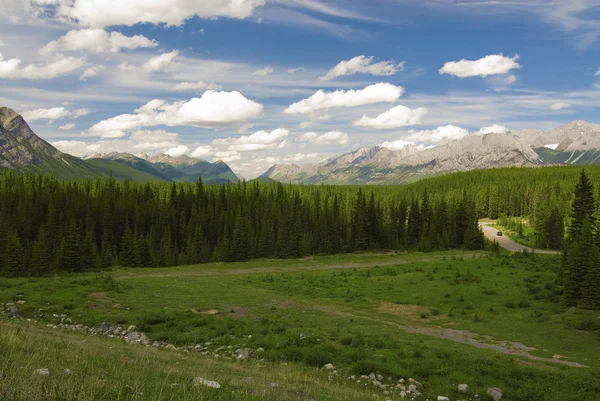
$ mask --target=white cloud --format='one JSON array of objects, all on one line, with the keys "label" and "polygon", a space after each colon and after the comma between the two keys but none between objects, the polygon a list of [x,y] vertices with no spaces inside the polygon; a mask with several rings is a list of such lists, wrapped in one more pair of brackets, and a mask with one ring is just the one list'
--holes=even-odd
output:
[{"label": "white cloud", "polygon": [[76,127],[77,126],[73,123],[66,123],[68,124],[61,125],[59,128],[59,129],[64,131],[68,131]]},{"label": "white cloud", "polygon": [[109,131],[106,131],[101,133],[99,136],[104,139],[112,139],[121,138],[127,136],[126,132],[122,130],[113,130]]},{"label": "white cloud", "polygon": [[23,118],[28,121],[43,120],[47,120],[52,121],[70,116],[71,116],[71,112],[63,107],[52,107],[54,108],[44,109],[44,108],[28,111],[22,113]]},{"label": "white cloud", "polygon": [[241,160],[241,154],[236,151],[226,151],[224,152],[217,152],[215,153],[215,157],[217,160],[221,160],[226,163],[234,161]]},{"label": "white cloud", "polygon": [[211,18],[224,17],[241,19],[250,17],[256,8],[265,4],[266,0],[204,0],[200,1],[180,0],[163,1],[155,0],[128,0],[124,3],[117,4],[114,0],[100,0],[40,1],[33,2],[38,4],[38,8],[43,8],[42,4],[61,4],[56,9],[56,17],[67,22],[71,22],[83,27],[100,28],[122,25],[131,26],[141,23],[175,25],[180,26],[188,19],[195,16],[202,18]]},{"label": "white cloud", "polygon": [[288,163],[296,163],[309,160],[313,160],[319,158],[319,154],[317,153],[303,154],[305,153],[299,153],[295,154],[286,156],[283,158],[283,162]]},{"label": "white cloud", "polygon": [[600,76],[600,68],[596,71],[595,76]]},{"label": "white cloud", "polygon": [[290,132],[284,128],[279,128],[272,131],[259,131],[251,135],[234,138],[216,139],[212,141],[212,145],[224,145],[228,146],[227,150],[237,152],[254,151],[277,148],[279,146],[286,140]]},{"label": "white cloud", "polygon": [[549,108],[554,111],[557,111],[569,108],[571,107],[571,104],[566,102],[559,102],[551,104]]},{"label": "white cloud", "polygon": [[505,74],[514,69],[520,69],[521,65],[517,63],[519,56],[505,57],[502,53],[497,55],[489,55],[478,60],[472,61],[463,59],[457,62],[454,61],[445,63],[443,67],[439,71],[440,74],[449,74],[460,78],[475,77],[475,76],[486,77],[492,75]]},{"label": "white cloud", "polygon": [[82,74],[80,77],[80,80],[84,81],[88,79],[89,78],[97,76],[104,68],[104,66],[98,65],[97,65],[86,69]]},{"label": "white cloud", "polygon": [[74,119],[87,115],[90,113],[90,109],[86,108],[84,108],[80,109],[74,110],[71,114]]},{"label": "white cloud", "polygon": [[254,71],[252,75],[259,76],[266,76],[271,74],[275,71],[274,70],[272,67],[269,66],[255,71]]},{"label": "white cloud", "polygon": [[102,140],[97,142],[69,141],[59,141],[51,143],[60,150],[67,153],[78,156],[84,156],[99,152],[99,153],[132,151],[143,152],[166,152],[170,150],[172,154],[180,145],[178,142],[178,134],[169,132],[163,130],[145,131],[142,130],[132,133],[130,137],[126,139],[116,139]]},{"label": "white cloud", "polygon": [[118,53],[121,49],[152,48],[158,46],[158,42],[149,39],[141,35],[137,35],[130,37],[124,35],[118,32],[107,32],[103,29],[83,29],[69,31],[65,35],[58,39],[50,42],[40,50],[40,54],[45,54],[64,51],[83,51],[93,53]]},{"label": "white cloud", "polygon": [[434,145],[440,142],[459,139],[469,134],[469,131],[461,127],[450,125],[438,127],[432,130],[424,130],[412,133],[407,139],[424,145]]},{"label": "white cloud", "polygon": [[483,127],[478,131],[479,134],[500,133],[506,133],[510,131],[507,127],[495,124],[494,125]]},{"label": "white cloud", "polygon": [[287,71],[288,73],[293,74],[300,71],[304,70],[304,67],[296,67],[298,68],[288,69]]},{"label": "white cloud", "polygon": [[404,92],[404,88],[387,83],[378,83],[367,87],[361,90],[337,90],[334,92],[327,92],[320,90],[308,98],[293,104],[284,110],[286,114],[299,114],[310,113],[318,110],[336,107],[350,107],[383,102],[392,102],[398,99]]},{"label": "white cloud", "polygon": [[164,131],[165,130],[141,130],[131,133],[130,140],[136,150],[149,151],[161,151],[163,152],[167,150],[178,146],[178,134]]},{"label": "white cloud", "polygon": [[150,73],[153,72],[167,71],[172,69],[176,64],[173,60],[178,56],[179,52],[176,50],[171,52],[158,55],[151,58],[144,63],[140,66],[136,66],[126,62],[123,62],[118,65],[118,67],[121,71],[130,72],[134,72],[139,70]]},{"label": "white cloud", "polygon": [[325,145],[335,144],[342,145],[346,145],[349,140],[348,134],[340,131],[331,131],[323,134],[319,134],[314,132],[310,132],[306,133],[300,137],[300,140],[306,142],[310,142],[314,144]]},{"label": "white cloud", "polygon": [[184,145],[179,145],[177,146],[169,149],[164,152],[166,154],[173,157],[177,157],[181,156],[185,154],[189,151],[188,147]]},{"label": "white cloud", "polygon": [[212,147],[207,145],[202,145],[198,147],[191,153],[191,157],[198,158],[203,158],[211,154],[212,150]]},{"label": "white cloud", "polygon": [[505,83],[510,84],[508,85],[513,84],[517,81],[517,77],[514,75],[509,75],[504,79]]},{"label": "white cloud", "polygon": [[210,85],[205,82],[201,81],[197,81],[195,82],[182,82],[177,84],[174,88],[175,91],[187,91],[192,90],[207,89]]},{"label": "white cloud", "polygon": [[26,79],[30,80],[51,79],[66,75],[82,67],[86,62],[86,58],[77,58],[71,57],[63,58],[57,61],[45,64],[30,64],[21,68],[21,60],[17,58],[6,60],[0,53],[0,79]]},{"label": "white cloud", "polygon": [[422,117],[426,115],[429,109],[423,107],[415,109],[411,109],[405,106],[399,105],[373,118],[368,117],[364,114],[361,119],[354,121],[352,125],[377,129],[388,129],[421,124]]},{"label": "white cloud", "polygon": [[204,92],[201,98],[193,98],[187,102],[176,102],[170,104],[162,100],[155,99],[135,110],[135,114],[123,114],[100,122],[89,128],[89,134],[100,136],[104,133],[118,130],[123,131],[128,131],[138,128],[163,125],[170,126],[223,127],[244,123],[258,117],[262,112],[263,106],[248,99],[238,92],[218,92],[211,90]]},{"label": "white cloud", "polygon": [[383,142],[380,146],[383,147],[396,151],[404,148],[411,145],[415,144],[412,142],[401,140],[396,140],[394,141],[387,141]]},{"label": "white cloud", "polygon": [[392,61],[384,61],[373,63],[374,57],[368,57],[361,55],[346,61],[342,61],[333,68],[324,76],[319,78],[322,80],[331,80],[342,76],[355,74],[359,73],[368,74],[379,76],[391,76],[404,69],[405,61],[398,64]]}]

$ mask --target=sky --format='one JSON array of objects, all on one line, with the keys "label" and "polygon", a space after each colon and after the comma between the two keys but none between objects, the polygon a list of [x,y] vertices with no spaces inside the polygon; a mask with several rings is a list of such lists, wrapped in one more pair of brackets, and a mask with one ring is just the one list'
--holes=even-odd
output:
[{"label": "sky", "polygon": [[384,146],[396,150],[408,145],[425,148],[470,134],[528,129],[548,130],[577,119],[600,124],[600,0],[202,0],[3,0],[0,10],[0,106],[10,107],[23,115],[37,134],[64,152],[79,156],[110,152],[186,155],[211,161],[224,160],[240,177],[255,178],[275,163],[313,164],[361,147]]}]

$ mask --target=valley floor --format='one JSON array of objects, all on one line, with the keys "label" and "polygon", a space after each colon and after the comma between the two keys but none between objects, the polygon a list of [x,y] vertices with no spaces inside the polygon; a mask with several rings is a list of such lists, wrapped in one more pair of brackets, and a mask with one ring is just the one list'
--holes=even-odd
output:
[{"label": "valley floor", "polygon": [[[600,312],[562,307],[554,271],[560,259],[555,255],[490,254],[485,252],[440,252],[424,254],[410,253],[353,254],[290,260],[259,260],[246,263],[214,264],[155,269],[118,269],[100,273],[34,278],[0,279],[0,304],[14,303],[25,319],[0,319],[0,394],[2,399],[37,400],[194,400],[399,400],[411,377],[422,383],[420,399],[436,399],[440,395],[457,399],[491,399],[486,390],[495,386],[503,391],[503,400],[597,400],[600,393]],[[202,353],[128,344],[118,338],[108,338],[52,327],[67,323],[95,327],[104,322],[124,329],[133,324],[153,342],[173,345],[169,348],[202,345]],[[221,389],[193,385],[194,376],[217,381]],[[235,349],[248,349],[249,357],[238,360]],[[372,374],[382,376],[381,386],[363,376]],[[469,383],[469,393],[457,393],[458,384]],[[50,375],[41,377],[35,370],[48,367]],[[329,363],[334,369],[323,369]]]}]

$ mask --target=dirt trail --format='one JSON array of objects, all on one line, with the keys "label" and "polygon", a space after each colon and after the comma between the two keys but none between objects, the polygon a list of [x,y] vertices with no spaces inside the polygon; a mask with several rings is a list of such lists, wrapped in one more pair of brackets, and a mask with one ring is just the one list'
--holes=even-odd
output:
[{"label": "dirt trail", "polygon": [[410,326],[387,320],[370,316],[359,315],[339,310],[324,306],[314,306],[313,304],[312,308],[323,312],[355,319],[363,319],[371,322],[388,325],[402,330],[408,333],[424,335],[434,337],[472,346],[483,349],[490,349],[503,354],[512,355],[525,358],[536,361],[550,363],[560,364],[575,367],[588,367],[581,364],[556,358],[543,358],[529,353],[537,349],[517,342],[503,341],[499,341],[490,336],[482,336],[476,333],[464,330],[460,330],[445,328],[437,326]]},{"label": "dirt trail", "polygon": [[541,254],[559,254],[559,251],[546,250],[534,249],[520,244],[513,241],[505,235],[501,236],[497,236],[498,230],[490,226],[496,222],[479,222],[479,225],[487,239],[493,242],[497,242],[499,246],[513,252],[521,252],[525,250],[529,252],[533,252]]}]

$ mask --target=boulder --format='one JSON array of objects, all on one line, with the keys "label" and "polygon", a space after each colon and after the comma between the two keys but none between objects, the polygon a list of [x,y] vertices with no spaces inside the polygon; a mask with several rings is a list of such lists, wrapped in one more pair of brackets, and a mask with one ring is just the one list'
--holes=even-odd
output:
[{"label": "boulder", "polygon": [[7,316],[10,318],[21,318],[21,313],[17,307],[13,305],[12,305],[7,308]]},{"label": "boulder", "polygon": [[502,390],[499,388],[488,388],[487,393],[489,395],[495,400],[493,401],[499,401],[502,397]]},{"label": "boulder", "polygon": [[193,380],[193,384],[196,386],[201,385],[212,388],[219,389],[221,388],[221,386],[218,382],[214,381],[210,381],[200,377],[195,377]]},{"label": "boulder", "polygon": [[467,393],[469,390],[469,386],[466,384],[459,384],[458,387],[458,391],[462,393]]},{"label": "boulder", "polygon": [[98,331],[102,332],[106,332],[110,329],[110,325],[106,322],[102,322],[98,327]]}]

